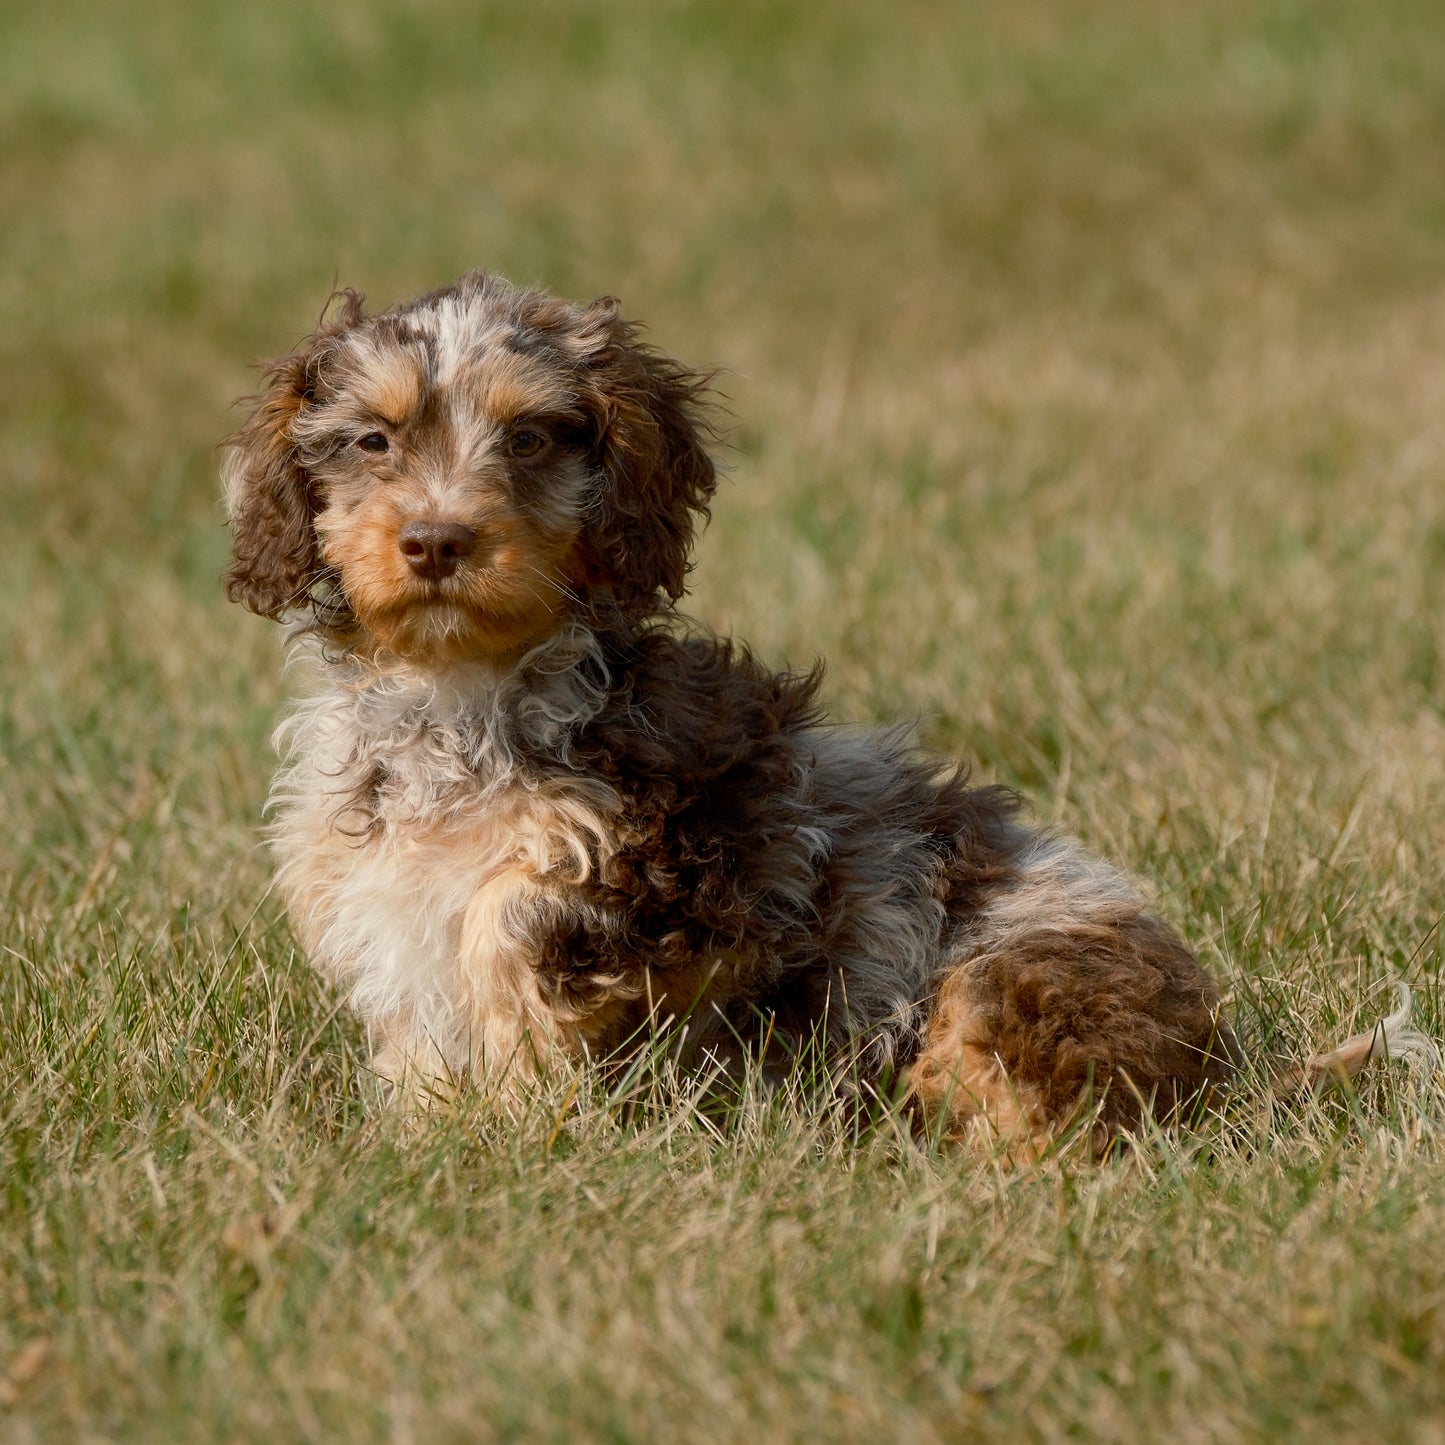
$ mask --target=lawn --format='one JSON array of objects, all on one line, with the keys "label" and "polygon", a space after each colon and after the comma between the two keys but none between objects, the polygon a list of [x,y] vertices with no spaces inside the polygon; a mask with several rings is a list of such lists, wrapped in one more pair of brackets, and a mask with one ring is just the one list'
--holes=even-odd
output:
[{"label": "lawn", "polygon": [[863,722],[914,715],[926,740],[1029,794],[1036,812],[1128,866],[1221,977],[1254,1048],[1299,1055],[1371,1022],[1407,979],[1425,1027],[1445,1036],[1445,8],[1425,0],[1052,0],[584,3],[8,0],[0,24],[0,1250],[0,1439],[746,1441],[1005,1438],[1445,1440],[1445,1077],[1377,1068],[1354,1096],[1237,1114],[1193,1141],[1151,1140],[1129,1161],[1017,1169],[911,1146],[887,1125],[858,1134],[806,1098],[777,1097],[719,1121],[664,1084],[640,1115],[584,1080],[505,1120],[479,1102],[409,1128],[372,1110],[360,1033],[299,957],[269,884],[259,820],[286,686],[275,628],[226,604],[214,450],[264,359],[305,335],[335,283],[387,304],[479,265],[577,298],[615,292],[665,350],[719,368],[732,419],[727,470],[687,608],[781,662],[829,658],[829,705]]}]

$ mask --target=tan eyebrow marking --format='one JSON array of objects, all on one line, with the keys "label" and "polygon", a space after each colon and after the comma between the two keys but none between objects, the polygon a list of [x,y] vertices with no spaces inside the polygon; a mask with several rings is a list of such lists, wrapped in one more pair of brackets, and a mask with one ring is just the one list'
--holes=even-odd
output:
[{"label": "tan eyebrow marking", "polygon": [[477,394],[482,411],[494,421],[504,425],[520,417],[570,410],[574,402],[566,385],[557,377],[553,369],[541,365],[533,358],[505,352],[491,355],[476,380]]},{"label": "tan eyebrow marking", "polygon": [[422,375],[416,359],[403,349],[386,346],[370,348],[372,354],[366,367],[353,382],[351,392],[356,401],[393,426],[399,426],[419,408],[422,397]]}]

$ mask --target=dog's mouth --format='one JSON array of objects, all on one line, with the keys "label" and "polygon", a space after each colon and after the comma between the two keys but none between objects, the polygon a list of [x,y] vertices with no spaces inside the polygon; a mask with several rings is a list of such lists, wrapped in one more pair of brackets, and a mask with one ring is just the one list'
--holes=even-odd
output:
[{"label": "dog's mouth", "polygon": [[422,618],[445,617],[450,625],[463,624],[470,620],[483,625],[490,609],[473,597],[465,595],[459,587],[449,587],[445,582],[428,582],[418,584],[403,597],[397,598],[386,611],[398,619],[409,616]]},{"label": "dog's mouth", "polygon": [[373,610],[361,620],[370,633],[400,655],[422,662],[492,659],[507,656],[536,642],[556,625],[556,609],[530,606],[531,597],[515,597],[505,593],[488,596],[474,577],[469,588],[464,577],[415,581],[404,596],[394,596],[387,605]]}]

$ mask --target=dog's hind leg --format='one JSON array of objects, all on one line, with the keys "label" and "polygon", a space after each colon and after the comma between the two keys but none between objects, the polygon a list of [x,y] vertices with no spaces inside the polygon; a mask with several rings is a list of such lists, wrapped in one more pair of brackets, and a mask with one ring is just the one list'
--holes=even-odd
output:
[{"label": "dog's hind leg", "polygon": [[1067,840],[1042,834],[1022,857],[1017,883],[963,926],[941,980],[909,1086],[928,1126],[955,1140],[999,1144],[1011,1158],[1035,1156],[1085,1124],[1094,1150],[1149,1118],[1172,1123],[1205,1108],[1225,1089],[1240,1057],[1237,1043],[1222,1015],[1217,987],[1180,939],[1150,913],[1126,879]]}]

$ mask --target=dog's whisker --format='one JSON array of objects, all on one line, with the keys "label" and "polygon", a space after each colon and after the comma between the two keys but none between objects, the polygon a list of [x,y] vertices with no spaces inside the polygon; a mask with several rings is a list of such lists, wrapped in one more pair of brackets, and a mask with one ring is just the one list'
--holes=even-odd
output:
[{"label": "dog's whisker", "polygon": [[[581,605],[583,600],[579,593],[563,579],[532,564],[527,564],[530,571],[544,583],[549,589],[575,604]],[[532,594],[540,601],[544,599],[545,594],[534,589]]]}]

